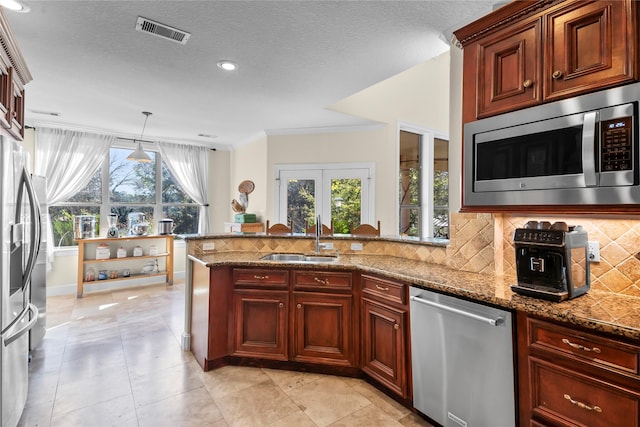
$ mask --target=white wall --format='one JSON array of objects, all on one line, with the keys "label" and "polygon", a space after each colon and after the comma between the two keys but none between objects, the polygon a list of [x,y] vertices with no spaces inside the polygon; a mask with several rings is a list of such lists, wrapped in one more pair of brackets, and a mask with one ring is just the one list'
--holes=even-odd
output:
[{"label": "white wall", "polygon": [[245,180],[250,180],[254,182],[255,188],[253,192],[248,195],[249,203],[247,213],[254,213],[258,216],[259,221],[263,222],[268,219],[266,210],[267,204],[268,182],[267,175],[267,140],[266,135],[262,134],[252,141],[241,145],[231,152],[230,161],[230,172],[228,184],[229,192],[229,197],[226,202],[227,207],[225,217],[215,219],[221,224],[225,222],[233,222],[235,212],[231,208],[231,200],[239,196],[238,185]]},{"label": "white wall", "polygon": [[390,136],[387,127],[376,126],[373,130],[354,132],[337,132],[314,134],[268,136],[268,155],[267,159],[268,189],[267,210],[270,221],[275,219],[274,195],[275,165],[284,164],[372,162],[376,164],[375,200],[376,217],[372,220],[381,220],[382,234],[389,234],[394,232],[394,228],[389,226],[394,222],[392,218],[385,215],[389,212],[383,205],[387,199],[384,195],[392,193],[397,185],[393,180],[379,178],[386,177],[393,173],[394,162],[388,160],[393,158],[395,150],[393,145],[386,143]]},{"label": "white wall", "polygon": [[451,47],[450,80],[449,131],[450,150],[449,155],[449,212],[457,212],[461,209],[462,185],[462,149],[463,145],[462,140],[462,82],[463,60],[463,53],[461,49],[456,47]]},{"label": "white wall", "polygon": [[[274,165],[296,163],[355,162],[375,162],[376,168],[375,196],[376,206],[375,217],[381,221],[382,234],[397,234],[398,127],[399,122],[407,123],[449,135],[449,71],[450,57],[448,52],[388,79],[336,103],[328,108],[337,111],[371,120],[373,125],[368,129],[349,132],[337,130],[331,132],[308,134],[269,135],[265,141],[260,140],[254,143],[240,147],[232,152],[232,186],[236,186],[245,177],[255,177],[256,192],[266,191],[258,197],[250,198],[250,212],[262,214],[269,220],[274,217]],[[452,149],[451,158],[457,153]]]},{"label": "white wall", "polygon": [[230,202],[230,195],[229,188],[231,165],[231,153],[228,151],[218,151],[210,151],[209,160],[208,195],[209,201],[209,220],[210,232],[213,234],[224,232],[224,221],[227,221]]},{"label": "white wall", "polygon": [[[455,47],[451,53],[446,53],[377,84],[328,107],[333,110],[371,120],[373,125],[363,130],[287,135],[261,135],[231,151],[210,151],[209,198],[210,203],[209,214],[212,234],[221,233],[224,229],[224,222],[234,221],[230,201],[238,196],[237,185],[245,179],[253,180],[257,188],[250,194],[248,212],[257,214],[263,222],[274,217],[274,166],[278,164],[299,163],[374,162],[376,166],[375,217],[381,221],[383,234],[395,234],[397,219],[397,170],[398,122],[408,123],[450,135],[451,211],[459,209],[459,184],[461,133],[461,87],[462,52]],[[50,294],[68,292],[76,284],[77,258],[71,255],[56,257],[53,271],[48,274],[48,287],[52,288]],[[184,250],[178,241],[175,256],[175,271],[178,277],[184,272]],[[35,132],[27,130],[24,146],[32,150]],[[449,95],[452,101],[449,107]]]}]

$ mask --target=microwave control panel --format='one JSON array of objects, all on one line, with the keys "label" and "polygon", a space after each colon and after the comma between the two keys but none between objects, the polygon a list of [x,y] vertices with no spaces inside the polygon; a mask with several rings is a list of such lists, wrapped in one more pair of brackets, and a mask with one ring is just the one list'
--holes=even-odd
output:
[{"label": "microwave control panel", "polygon": [[633,137],[632,128],[633,126],[632,117],[628,116],[604,121],[601,122],[601,157],[600,171],[605,172],[625,171],[633,169],[633,154],[632,149]]}]

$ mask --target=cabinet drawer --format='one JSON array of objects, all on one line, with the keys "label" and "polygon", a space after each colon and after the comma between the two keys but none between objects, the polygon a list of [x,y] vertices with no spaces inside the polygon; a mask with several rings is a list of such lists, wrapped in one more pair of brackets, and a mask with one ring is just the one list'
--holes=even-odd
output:
[{"label": "cabinet drawer", "polygon": [[556,352],[577,357],[585,361],[607,366],[618,370],[639,375],[639,359],[640,347],[633,346],[625,343],[590,334],[586,332],[578,331],[536,319],[528,318],[529,336],[529,346],[533,349],[538,349]]},{"label": "cabinet drawer", "polygon": [[558,367],[539,359],[530,358],[530,370],[532,377],[532,397],[533,417],[549,422],[553,425],[577,425],[595,427],[606,427],[617,426],[638,427],[639,410],[638,405],[639,401],[637,392],[633,392],[609,383],[589,378],[575,372]]},{"label": "cabinet drawer", "polygon": [[248,268],[246,269],[238,268],[233,269],[233,281],[236,286],[250,285],[253,287],[257,286],[282,287],[288,287],[289,279],[288,270],[264,269],[254,269]]},{"label": "cabinet drawer", "polygon": [[406,285],[399,283],[373,277],[364,275],[362,277],[362,283],[363,293],[393,303],[404,305],[407,303],[406,289]]},{"label": "cabinet drawer", "polygon": [[293,284],[296,289],[323,290],[331,289],[336,290],[350,290],[352,287],[352,274],[350,273],[315,271],[301,271],[293,271]]}]

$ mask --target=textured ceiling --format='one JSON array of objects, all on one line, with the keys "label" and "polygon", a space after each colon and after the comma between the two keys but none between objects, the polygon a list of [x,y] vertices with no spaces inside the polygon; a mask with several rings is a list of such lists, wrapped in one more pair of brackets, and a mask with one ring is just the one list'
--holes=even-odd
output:
[{"label": "textured ceiling", "polygon": [[[26,89],[26,122],[31,126],[51,126],[110,133],[127,137],[139,137],[144,119],[142,111],[152,111],[143,139],[191,142],[222,148],[244,143],[262,132],[310,128],[362,125],[366,120],[327,110],[335,102],[447,51],[452,31],[491,10],[491,2],[483,1],[137,1],[25,1],[32,11],[23,14],[5,11],[33,77]],[[183,45],[134,30],[138,15],[192,33],[187,45]],[[231,59],[240,65],[235,73],[224,72],[215,65],[219,59]],[[214,139],[199,137],[198,134],[217,135]],[[60,113],[57,117],[42,112]]]}]

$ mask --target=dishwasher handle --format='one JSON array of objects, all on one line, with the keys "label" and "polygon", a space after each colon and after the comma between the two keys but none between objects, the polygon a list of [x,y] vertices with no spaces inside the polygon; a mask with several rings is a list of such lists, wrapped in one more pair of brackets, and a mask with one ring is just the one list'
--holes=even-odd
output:
[{"label": "dishwasher handle", "polygon": [[415,296],[411,296],[410,299],[412,301],[427,305],[446,311],[460,315],[480,321],[488,324],[492,326],[498,326],[504,323],[504,317],[491,318],[483,316],[453,307],[452,307],[428,300]]}]

